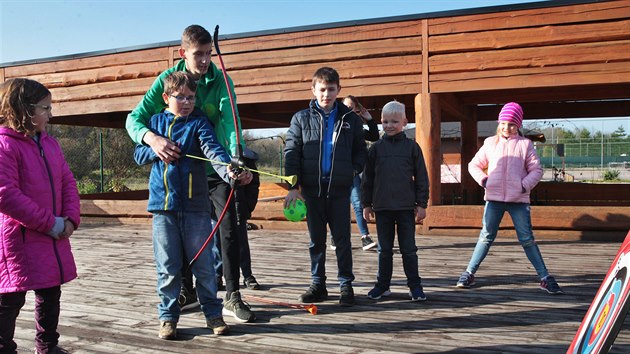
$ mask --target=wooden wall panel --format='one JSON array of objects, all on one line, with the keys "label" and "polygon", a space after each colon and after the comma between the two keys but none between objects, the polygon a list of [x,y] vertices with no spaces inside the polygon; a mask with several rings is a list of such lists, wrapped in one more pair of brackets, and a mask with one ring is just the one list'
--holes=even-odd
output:
[{"label": "wooden wall panel", "polygon": [[432,54],[486,50],[509,48],[530,47],[539,47],[553,45],[578,43],[599,42],[628,39],[630,38],[630,20],[626,19],[617,21],[575,24],[571,25],[554,25],[503,30],[497,30],[491,29],[484,31],[431,36],[429,40],[429,47]]},{"label": "wooden wall panel", "polygon": [[[342,91],[342,95],[346,93],[355,95],[359,97],[368,96],[376,96],[380,95],[388,97],[394,98],[398,95],[417,94],[420,90],[420,85],[421,77],[419,73],[415,75],[390,76],[370,78],[350,79],[341,79]],[[308,100],[313,97],[310,88],[310,82],[302,82],[300,83],[290,83],[279,85],[273,85],[241,87],[236,90],[237,98],[239,104],[304,100]]]},{"label": "wooden wall panel", "polygon": [[326,61],[308,64],[260,68],[230,71],[230,76],[233,80],[237,89],[241,87],[252,86],[274,85],[278,84],[296,82],[301,82],[310,87],[313,73],[319,68],[326,65],[334,67],[339,73],[341,80],[341,85],[345,86],[346,79],[353,78],[365,78],[383,76],[393,76],[409,74],[419,74],[421,69],[420,56],[397,56],[393,57],[335,61]]},{"label": "wooden wall panel", "polygon": [[420,20],[411,20],[407,21],[353,26],[284,33],[257,36],[253,37],[239,38],[230,39],[229,36],[223,39],[220,45],[222,54],[242,52],[260,51],[264,52],[287,48],[316,46],[357,41],[369,41],[381,39],[409,37],[416,37],[420,36]]},{"label": "wooden wall panel", "polygon": [[501,12],[430,19],[430,35],[451,34],[457,33],[485,31],[489,29],[504,29],[524,27],[534,27],[561,24],[604,21],[628,18],[630,14],[630,0],[620,0],[576,5]]},{"label": "wooden wall panel", "polygon": [[90,69],[31,75],[29,78],[36,80],[47,86],[49,89],[61,87],[67,87],[108,82],[117,82],[132,79],[145,78],[149,77],[154,78],[158,76],[161,72],[169,68],[167,59],[162,61],[114,66],[110,66],[96,69]]},{"label": "wooden wall panel", "polygon": [[575,65],[593,63],[608,63],[630,61],[630,40],[619,41],[536,47],[532,48],[523,48],[448,54],[431,56],[429,62],[430,74],[435,74],[449,72],[473,72],[483,70],[491,70],[517,68],[529,68],[546,67],[562,65]]},{"label": "wooden wall panel", "polygon": [[53,73],[100,68],[111,66],[125,65],[139,63],[144,63],[163,60],[168,60],[168,49],[164,47],[127,52],[75,59],[63,60],[41,63],[7,67],[5,68],[7,77],[22,77],[49,73]]},{"label": "wooden wall panel", "polygon": [[374,57],[382,57],[404,55],[418,55],[421,50],[421,39],[417,37],[398,38],[365,42],[355,42],[333,45],[324,45],[308,47],[280,49],[271,51],[253,53],[235,54],[231,55],[227,54],[222,55],[227,70],[235,70],[273,66],[304,64],[325,61],[347,60]]},{"label": "wooden wall panel", "polygon": [[[53,116],[59,116],[57,117],[91,114],[96,114],[108,112],[130,112],[139,103],[143,96],[144,92],[140,94],[122,97],[116,97],[96,99],[92,99],[85,101],[68,101],[53,104]],[[98,124],[85,124],[90,125],[98,126]]]},{"label": "wooden wall panel", "polygon": [[518,88],[524,88],[553,87],[560,88],[564,86],[607,84],[621,84],[630,82],[630,65],[626,62],[614,63],[573,65],[519,69],[511,69],[435,74],[431,75],[431,92],[457,92],[480,91],[491,89],[498,90],[506,90]]}]

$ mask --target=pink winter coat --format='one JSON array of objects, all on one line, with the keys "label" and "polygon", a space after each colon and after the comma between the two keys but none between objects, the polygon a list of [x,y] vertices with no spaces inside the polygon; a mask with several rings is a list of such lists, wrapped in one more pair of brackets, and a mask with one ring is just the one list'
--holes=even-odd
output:
[{"label": "pink winter coat", "polygon": [[495,136],[489,137],[485,140],[483,145],[468,165],[469,172],[478,184],[485,186],[485,200],[490,201],[523,203],[530,203],[530,192],[540,180],[543,174],[539,159],[536,153],[532,141],[524,137],[517,135],[507,139]]},{"label": "pink winter coat", "polygon": [[69,239],[55,240],[46,233],[53,228],[56,216],[66,216],[77,227],[80,221],[80,203],[75,180],[65,160],[61,149],[57,141],[45,133],[41,133],[39,146],[33,139],[6,127],[0,127],[0,293],[8,293],[53,287],[74,279],[77,275]]}]

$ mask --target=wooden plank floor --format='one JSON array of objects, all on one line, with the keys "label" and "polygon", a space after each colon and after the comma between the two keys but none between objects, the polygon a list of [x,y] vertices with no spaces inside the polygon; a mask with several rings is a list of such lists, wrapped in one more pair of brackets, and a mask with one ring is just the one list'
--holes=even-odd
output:
[{"label": "wooden plank floor", "polygon": [[[455,289],[454,284],[467,262],[474,246],[475,237],[418,237],[420,269],[428,301],[423,303],[409,302],[400,256],[395,254],[392,296],[376,303],[365,296],[374,282],[377,266],[377,254],[373,251],[361,251],[355,234],[353,255],[356,280],[354,284],[358,305],[349,309],[337,306],[338,290],[333,250],[328,249],[329,301],[318,305],[319,313],[314,316],[305,311],[249,301],[259,320],[252,324],[237,324],[230,318],[225,319],[232,327],[232,335],[223,337],[213,336],[206,328],[202,312],[194,311],[183,314],[179,324],[180,341],[164,341],[157,338],[158,321],[156,308],[155,273],[152,257],[150,225],[126,225],[101,224],[82,226],[73,237],[73,247],[80,274],[78,279],[63,286],[60,326],[62,347],[76,353],[174,353],[249,352],[280,353],[313,352],[331,353],[398,352],[435,353],[564,353],[574,335],[620,244],[566,241],[539,241],[546,263],[567,294],[563,296],[551,296],[538,289],[535,273],[517,242],[509,237],[500,237],[478,273],[477,287],[467,290]],[[303,232],[266,230],[250,231],[254,273],[264,289],[260,291],[243,290],[242,293],[293,303],[309,284],[308,236]],[[19,317],[16,338],[20,352],[33,352],[33,296],[31,292]],[[630,326],[625,324],[613,347],[612,353],[630,353]]]}]

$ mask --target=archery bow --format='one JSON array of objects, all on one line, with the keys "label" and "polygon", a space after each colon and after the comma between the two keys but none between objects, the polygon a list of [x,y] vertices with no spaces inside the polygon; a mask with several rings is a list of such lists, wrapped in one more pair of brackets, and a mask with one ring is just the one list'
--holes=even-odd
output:
[{"label": "archery bow", "polygon": [[[233,156],[231,162],[232,171],[237,174],[241,171],[244,166],[244,163],[242,158],[243,154],[240,137],[241,131],[236,112],[236,107],[235,102],[230,85],[226,69],[220,51],[218,41],[218,34],[219,28],[218,24],[215,28],[213,37],[215,50],[216,50],[229,98],[232,111],[232,115],[236,136],[236,156]],[[234,181],[234,184],[231,189],[223,210],[217,221],[215,226],[205,242],[197,253],[193,258],[188,265],[188,269],[191,269],[192,267],[213,237],[216,233],[228,209],[233,198],[238,181]]]}]

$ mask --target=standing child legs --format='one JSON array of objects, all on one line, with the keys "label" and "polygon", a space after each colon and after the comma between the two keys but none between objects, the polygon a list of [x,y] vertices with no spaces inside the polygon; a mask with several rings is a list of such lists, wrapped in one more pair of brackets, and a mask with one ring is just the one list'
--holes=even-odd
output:
[{"label": "standing child legs", "polygon": [[534,238],[531,221],[531,209],[530,204],[524,203],[508,203],[508,211],[512,219],[517,235],[519,241],[532,265],[533,265],[540,279],[542,279],[549,274],[544,262],[540,251]]},{"label": "standing child legs", "polygon": [[475,248],[472,255],[466,271],[471,274],[475,274],[481,263],[487,255],[492,244],[496,238],[498,231],[499,225],[506,210],[506,203],[487,201],[484,210],[482,222],[482,228]]},{"label": "standing child legs", "polygon": [[393,270],[393,247],[395,235],[395,212],[389,211],[380,211],[375,212],[378,241],[377,251],[378,255],[378,270],[376,287],[387,291],[390,287]]},{"label": "standing child legs", "polygon": [[356,175],[354,178],[350,197],[358,229],[359,229],[361,236],[369,235],[369,231],[366,220],[363,217],[363,210],[360,201],[361,197],[360,193],[361,179],[360,175]]},{"label": "standing child legs", "polygon": [[48,288],[35,290],[35,312],[36,334],[36,346],[37,352],[47,352],[47,350],[54,348],[58,345],[59,334],[57,330],[60,311],[60,302],[61,290],[59,286]]},{"label": "standing child legs", "polygon": [[407,280],[407,286],[411,288],[417,287],[421,285],[421,280],[419,276],[418,267],[417,247],[415,241],[415,222],[413,209],[408,211],[382,211],[376,212],[376,220],[379,244],[378,249],[378,269],[377,282],[376,286],[382,289],[389,289],[393,270],[393,247],[396,229],[398,234],[398,239],[404,270]]},{"label": "standing child legs", "polygon": [[24,306],[26,292],[17,292],[13,293],[6,293],[0,294],[0,323],[3,323],[0,326],[0,353],[15,353],[17,346],[13,339],[15,334],[16,320],[22,307]]},{"label": "standing child legs", "polygon": [[181,224],[181,213],[165,211],[153,212],[153,241],[154,255],[157,273],[157,290],[160,301],[158,305],[158,316],[161,321],[169,321],[178,322],[180,313],[180,308],[177,301],[181,288],[181,272],[183,265],[184,251],[182,245]]},{"label": "standing child legs", "polygon": [[[213,253],[211,247],[206,247],[200,255],[192,268],[192,272],[196,280],[195,284],[200,305],[203,312],[207,319],[211,319],[221,317],[222,304],[222,300],[217,298],[217,288]],[[189,263],[201,248],[212,230],[210,212],[188,212],[183,214],[183,221],[182,240],[186,262]]]}]

